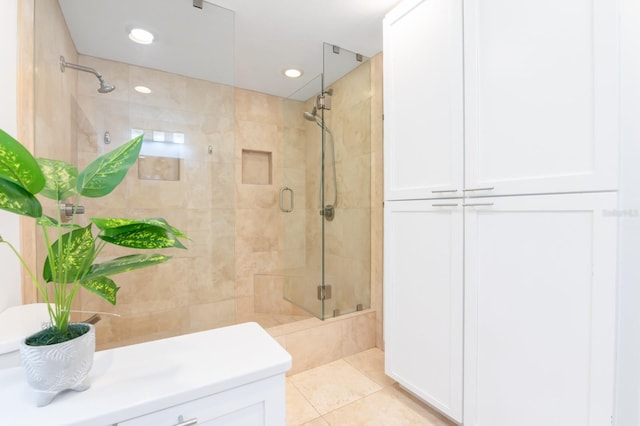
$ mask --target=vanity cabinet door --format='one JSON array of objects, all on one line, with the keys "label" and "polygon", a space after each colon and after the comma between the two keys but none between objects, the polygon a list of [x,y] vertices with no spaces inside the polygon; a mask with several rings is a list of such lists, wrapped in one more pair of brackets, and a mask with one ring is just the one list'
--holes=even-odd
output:
[{"label": "vanity cabinet door", "polygon": [[462,0],[411,0],[402,3],[384,18],[384,65],[385,199],[389,200],[430,198],[460,196],[463,182],[462,167],[463,130],[462,75]]},{"label": "vanity cabinet door", "polygon": [[398,381],[403,387],[457,421],[462,421],[462,315],[463,291],[462,282],[463,262],[462,211],[460,200],[435,200],[431,201],[397,201],[385,203],[384,325],[385,345],[385,373]]},{"label": "vanity cabinet door", "polygon": [[188,424],[226,426],[281,426],[285,424],[285,379],[284,375],[273,377],[184,403],[172,406],[170,397],[165,402],[167,408],[125,421],[119,422],[118,426],[172,426],[184,423]]},{"label": "vanity cabinet door", "polygon": [[[618,0],[464,0],[465,137],[465,175],[467,195],[481,195],[536,194],[612,190],[617,188],[619,93]],[[493,190],[468,191],[492,186]]]},{"label": "vanity cabinet door", "polygon": [[616,245],[615,193],[580,194],[488,198],[472,200],[475,206],[465,207],[465,315],[464,426],[597,426],[610,424],[613,411],[613,395],[615,355]]}]

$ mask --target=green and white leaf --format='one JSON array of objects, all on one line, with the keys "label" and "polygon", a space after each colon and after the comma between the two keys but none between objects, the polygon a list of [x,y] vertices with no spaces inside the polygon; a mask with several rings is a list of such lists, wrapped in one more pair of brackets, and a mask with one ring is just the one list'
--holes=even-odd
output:
[{"label": "green and white leaf", "polygon": [[169,232],[173,233],[177,238],[189,238],[188,236],[178,229],[170,225],[164,218],[159,217],[157,218],[134,219],[118,218],[91,218],[90,220],[106,235],[112,236],[122,232],[128,232],[135,228],[134,225],[140,225],[140,229],[146,227],[145,225],[150,225],[162,228]]},{"label": "green and white leaf", "polygon": [[57,227],[59,226],[64,229],[74,230],[75,229],[81,229],[82,227],[76,224],[70,224],[60,223],[55,219],[47,215],[43,215],[36,220],[37,225],[45,227]]},{"label": "green and white leaf", "polygon": [[84,278],[80,283],[84,288],[100,297],[114,306],[116,303],[116,295],[120,287],[117,286],[114,281],[105,276],[93,276]]},{"label": "green and white leaf", "polygon": [[0,178],[0,209],[6,210],[17,214],[37,218],[42,215],[42,207],[38,199],[22,186],[11,181]]},{"label": "green and white leaf", "polygon": [[76,193],[76,184],[78,175],[78,171],[76,167],[63,161],[40,158],[37,161],[45,177],[45,185],[41,192],[42,196],[58,201],[68,198]]},{"label": "green and white leaf", "polygon": [[104,241],[116,245],[130,248],[143,249],[180,248],[186,248],[173,233],[163,228],[146,224],[136,224],[113,229],[114,235],[98,235]]},{"label": "green and white leaf", "polygon": [[90,164],[79,174],[77,182],[77,190],[80,195],[96,198],[104,196],[112,192],[122,181],[131,167],[137,160],[142,145],[143,135],[140,135],[127,143],[116,149],[99,157]]},{"label": "green and white leaf", "polygon": [[82,281],[88,280],[100,276],[108,276],[123,273],[163,263],[169,260],[172,257],[159,254],[151,254],[147,255],[139,254],[134,254],[120,257],[98,264],[93,265],[90,271]]},{"label": "green and white leaf", "polygon": [[41,191],[45,184],[45,179],[36,160],[31,154],[23,145],[8,134],[0,129],[0,179],[4,179],[14,183],[22,187],[32,194],[35,194]]},{"label": "green and white leaf", "polygon": [[71,283],[80,280],[86,275],[90,268],[95,254],[95,245],[91,230],[91,224],[87,227],[71,231],[65,234],[51,246],[52,258],[48,256],[45,262],[43,272],[43,277],[46,282],[67,283]]}]

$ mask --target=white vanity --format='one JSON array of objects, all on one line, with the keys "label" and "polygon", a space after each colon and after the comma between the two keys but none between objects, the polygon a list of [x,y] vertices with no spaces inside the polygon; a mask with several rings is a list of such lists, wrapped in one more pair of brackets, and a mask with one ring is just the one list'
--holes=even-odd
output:
[{"label": "white vanity", "polygon": [[15,425],[155,425],[285,425],[285,374],[291,367],[291,356],[267,333],[257,323],[246,323],[238,325],[97,352],[91,374],[91,388],[83,393],[67,392],[60,395],[47,407],[35,407],[33,391],[27,385],[22,367],[0,370],[0,423]]}]

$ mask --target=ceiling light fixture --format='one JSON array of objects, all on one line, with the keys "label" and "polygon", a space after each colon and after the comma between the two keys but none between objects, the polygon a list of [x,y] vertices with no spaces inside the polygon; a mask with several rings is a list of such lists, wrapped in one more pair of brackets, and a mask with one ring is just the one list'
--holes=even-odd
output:
[{"label": "ceiling light fixture", "polygon": [[298,78],[302,76],[304,72],[300,69],[294,68],[289,68],[284,70],[283,69],[283,73],[286,77],[293,78]]},{"label": "ceiling light fixture", "polygon": [[151,44],[154,39],[154,35],[148,31],[140,28],[133,28],[129,34],[129,38],[133,41],[140,44]]},{"label": "ceiling light fixture", "polygon": [[151,89],[145,86],[139,85],[140,86],[135,86],[134,90],[140,93],[145,94],[149,94],[151,93]]}]

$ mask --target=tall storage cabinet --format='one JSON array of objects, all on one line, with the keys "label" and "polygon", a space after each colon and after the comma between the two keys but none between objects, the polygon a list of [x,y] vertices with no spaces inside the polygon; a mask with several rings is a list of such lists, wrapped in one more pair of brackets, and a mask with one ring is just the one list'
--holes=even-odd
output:
[{"label": "tall storage cabinet", "polygon": [[384,25],[385,145],[385,330],[386,372],[402,386],[459,423],[476,426],[577,425],[609,425],[613,409],[616,271],[616,219],[610,212],[617,207],[618,107],[617,0],[528,1],[524,0],[405,0],[386,16]]}]

